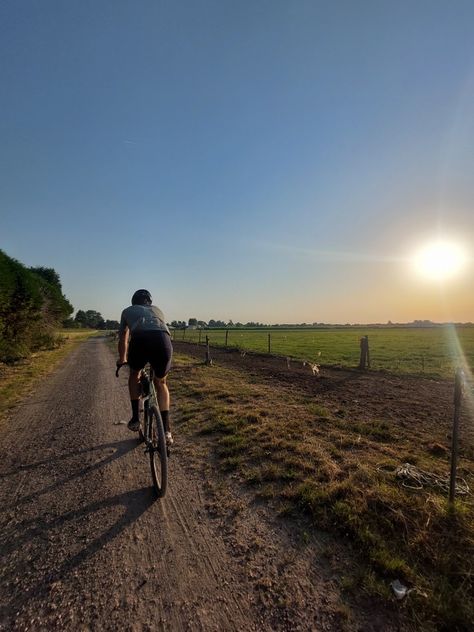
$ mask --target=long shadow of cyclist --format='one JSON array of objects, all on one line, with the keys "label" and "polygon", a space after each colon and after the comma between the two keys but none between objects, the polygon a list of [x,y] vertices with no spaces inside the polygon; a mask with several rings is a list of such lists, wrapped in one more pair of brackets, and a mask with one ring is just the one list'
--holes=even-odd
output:
[{"label": "long shadow of cyclist", "polygon": [[56,462],[99,451],[112,449],[114,451],[93,464],[89,464],[61,480],[53,483],[39,490],[25,496],[6,506],[5,509],[11,509],[19,505],[26,503],[52,491],[74,480],[82,477],[122,457],[137,447],[137,440],[134,438],[103,444],[82,449],[57,456],[47,460],[40,461],[20,467],[3,475],[5,477],[13,475],[21,471],[26,471],[46,465],[51,466]]},{"label": "long shadow of cyclist", "polygon": [[[26,601],[37,600],[43,603],[48,598],[49,588],[53,583],[68,577],[73,569],[81,565],[86,560],[98,552],[114,539],[125,529],[139,518],[156,501],[150,487],[144,487],[93,502],[85,507],[72,510],[51,519],[42,519],[34,518],[15,525],[15,537],[8,540],[8,545],[2,553],[8,555],[36,538],[40,543],[49,541],[53,532],[59,532],[71,522],[78,522],[84,525],[96,524],[95,515],[105,510],[110,513],[118,506],[123,508],[123,513],[112,525],[73,556],[62,561],[53,569],[41,569],[43,576],[32,585],[28,585],[28,591],[16,590],[8,604],[5,596],[3,614],[7,615],[7,610],[11,613],[17,612]],[[23,559],[16,558],[16,563],[3,566],[2,579],[2,585],[11,585],[16,578],[23,575],[24,563]]]}]

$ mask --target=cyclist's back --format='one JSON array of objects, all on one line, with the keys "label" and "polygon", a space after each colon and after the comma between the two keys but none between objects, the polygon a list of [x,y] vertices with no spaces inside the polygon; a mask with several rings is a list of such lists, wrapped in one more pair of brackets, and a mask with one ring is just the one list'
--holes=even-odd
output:
[{"label": "cyclist's back", "polygon": [[140,305],[136,304],[130,306],[123,310],[121,318],[120,333],[127,327],[129,328],[131,335],[143,331],[164,331],[170,333],[166,324],[163,312],[157,307],[153,305]]},{"label": "cyclist's back", "polygon": [[139,378],[141,370],[148,361],[154,369],[158,401],[168,441],[172,442],[169,419],[169,393],[166,381],[166,377],[171,367],[172,355],[173,351],[170,334],[162,311],[152,304],[151,293],[143,289],[136,291],[132,297],[132,305],[124,309],[121,315],[118,350],[119,354],[118,365],[128,362],[130,369],[129,386],[132,411],[132,418],[127,426],[135,432],[139,428],[138,403],[140,392]]}]

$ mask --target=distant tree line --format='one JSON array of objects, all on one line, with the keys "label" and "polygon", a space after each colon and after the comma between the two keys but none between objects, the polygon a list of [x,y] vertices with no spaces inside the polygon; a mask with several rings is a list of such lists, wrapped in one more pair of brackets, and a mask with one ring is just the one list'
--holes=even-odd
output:
[{"label": "distant tree line", "polygon": [[184,329],[189,327],[206,329],[209,328],[251,328],[268,327],[267,324],[256,322],[248,322],[244,324],[239,322],[234,323],[232,320],[226,321],[211,319],[207,322],[194,318],[189,318],[188,321],[174,320],[170,323],[170,326],[175,329]]},{"label": "distant tree line", "polygon": [[[272,324],[250,321],[245,323],[210,319],[208,322],[189,317],[188,321],[178,320],[173,320],[169,325],[174,329],[185,329],[189,327],[201,329],[223,329],[242,328],[246,329],[267,328],[296,329],[342,329],[351,328],[355,329],[363,327],[378,328],[382,329],[387,328],[418,328],[440,327],[448,323],[436,323],[430,320],[416,320],[404,323],[393,323],[391,320],[386,323],[325,323],[321,322],[305,323],[282,323]],[[473,327],[473,322],[454,322],[449,324],[466,327]]]},{"label": "distant tree line", "polygon": [[42,349],[53,347],[58,341],[56,330],[73,311],[73,307],[63,294],[59,275],[54,269],[43,267],[27,267],[0,250],[0,362],[11,362],[27,356],[32,352]]},{"label": "distant tree line", "polygon": [[117,330],[119,327],[119,322],[115,320],[105,320],[99,312],[94,310],[78,310],[74,318],[70,318],[63,323],[66,328],[83,328],[105,330]]},{"label": "distant tree line", "polygon": [[314,322],[312,323],[279,323],[275,324],[263,323],[256,321],[250,321],[245,323],[229,321],[210,319],[208,322],[189,317],[188,321],[174,320],[169,325],[175,329],[184,329],[190,327],[194,328],[211,329],[216,328],[221,329],[242,328],[246,329],[265,328],[282,328],[286,329],[297,328],[351,327],[351,324],[330,324]]},{"label": "distant tree line", "polygon": [[185,329],[189,327],[195,328],[210,329],[216,328],[219,329],[243,328],[247,329],[275,327],[286,328],[310,328],[324,326],[329,326],[322,323],[314,323],[310,324],[306,323],[292,324],[272,324],[250,321],[245,323],[219,320],[211,319],[208,322],[189,317],[188,321],[174,320],[170,323],[170,326],[175,329]]}]

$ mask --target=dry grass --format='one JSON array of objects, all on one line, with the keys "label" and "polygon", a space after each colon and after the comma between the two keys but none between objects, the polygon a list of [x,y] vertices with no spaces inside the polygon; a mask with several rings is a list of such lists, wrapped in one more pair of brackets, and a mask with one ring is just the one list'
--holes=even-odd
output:
[{"label": "dry grass", "polygon": [[[458,501],[454,511],[449,508],[444,493],[433,488],[415,491],[404,488],[390,471],[409,457],[411,462],[444,477],[449,469],[447,459],[430,453],[397,427],[385,420],[353,421],[339,409],[337,416],[315,401],[288,387],[260,382],[254,374],[251,381],[244,373],[219,366],[206,367],[184,356],[178,356],[171,383],[180,431],[207,439],[223,469],[234,473],[262,499],[271,499],[278,510],[289,516],[303,514],[309,517],[316,528],[342,534],[354,543],[357,582],[346,578],[345,586],[360,584],[365,592],[393,600],[389,587],[390,580],[399,579],[414,589],[404,604],[405,610],[421,629],[468,630],[474,619],[472,564],[474,547],[474,504],[471,496]],[[464,461],[465,474],[472,477],[474,470],[473,461]]]}]

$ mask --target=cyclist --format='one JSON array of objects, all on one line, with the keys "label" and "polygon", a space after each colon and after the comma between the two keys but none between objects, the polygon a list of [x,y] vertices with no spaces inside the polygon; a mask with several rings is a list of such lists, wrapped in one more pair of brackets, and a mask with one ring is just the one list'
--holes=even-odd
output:
[{"label": "cyclist", "polygon": [[150,362],[155,373],[154,381],[157,393],[157,397],[168,444],[173,443],[169,418],[170,398],[166,378],[171,366],[172,352],[171,336],[162,311],[152,304],[152,298],[149,290],[139,289],[133,295],[131,301],[132,305],[123,310],[120,320],[117,367],[128,362],[130,368],[129,387],[132,411],[132,417],[128,423],[128,428],[132,431],[138,431],[139,425],[140,374],[146,363]]}]

